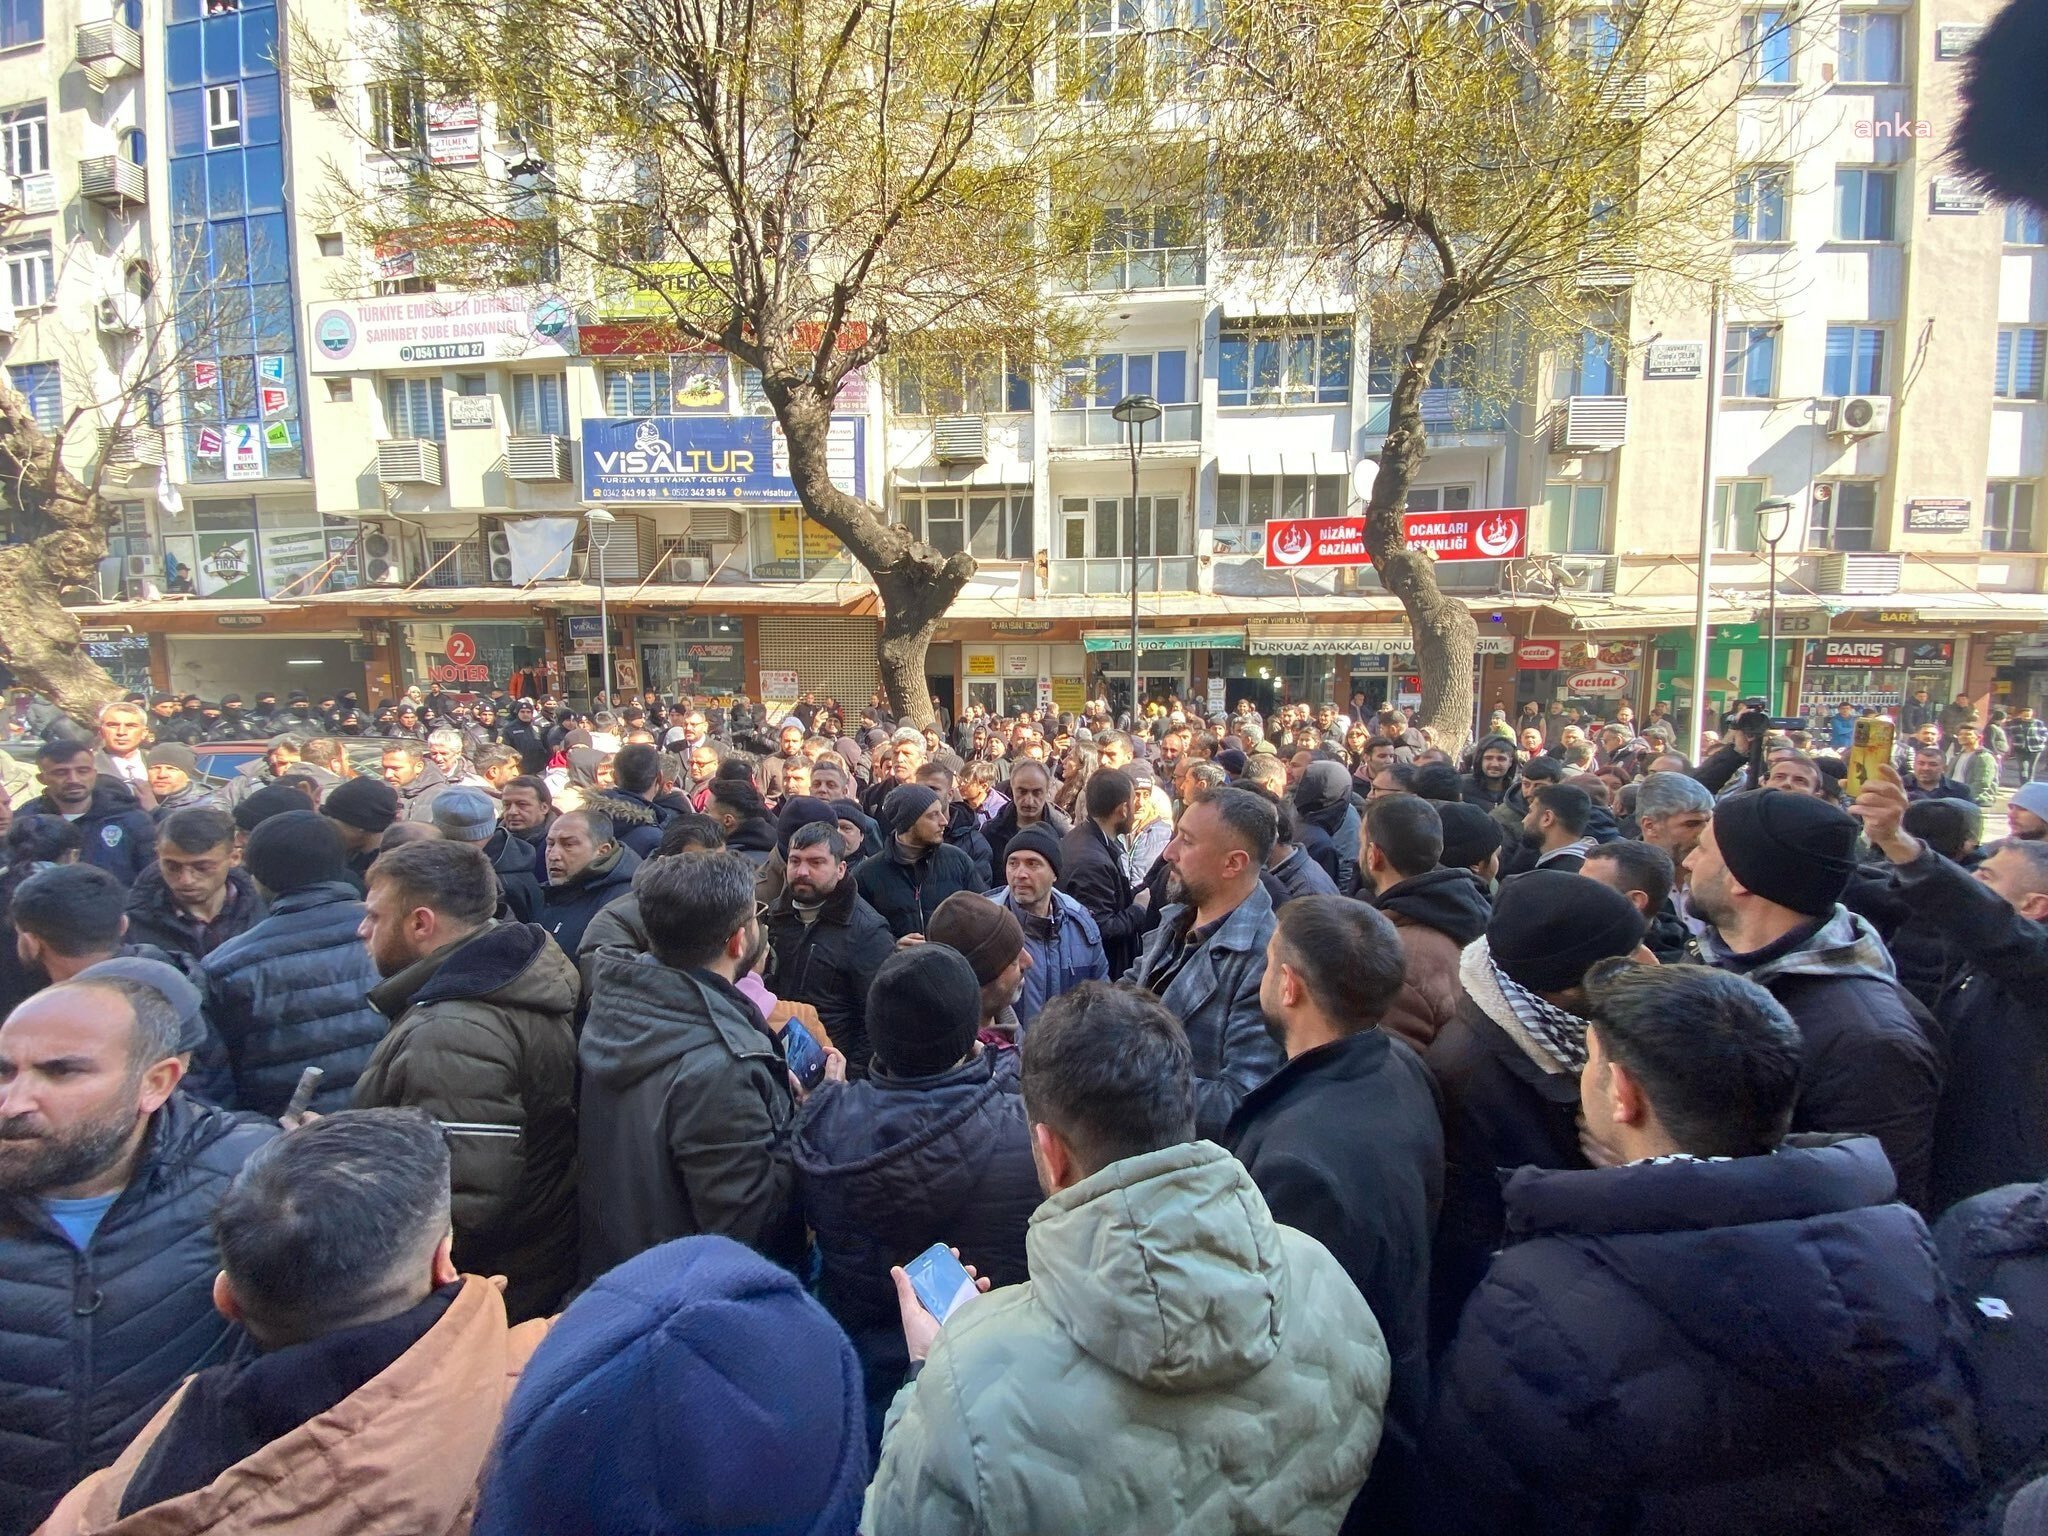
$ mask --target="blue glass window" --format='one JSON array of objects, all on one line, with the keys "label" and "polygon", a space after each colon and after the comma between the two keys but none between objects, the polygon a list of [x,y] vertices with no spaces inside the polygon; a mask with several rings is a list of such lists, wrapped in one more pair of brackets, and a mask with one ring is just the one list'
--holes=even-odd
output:
[{"label": "blue glass window", "polygon": [[1187,403],[1189,399],[1187,380],[1187,354],[1185,350],[1175,349],[1157,353],[1155,397],[1163,404]]},{"label": "blue glass window", "polygon": [[201,0],[169,0],[167,15],[171,23],[196,20],[201,14]]},{"label": "blue glass window", "polygon": [[1271,329],[1240,326],[1226,328],[1218,339],[1219,403],[1226,406],[1343,402],[1349,399],[1351,340],[1348,323],[1304,329]]},{"label": "blue glass window", "polygon": [[1831,325],[1826,330],[1824,353],[1824,393],[1837,397],[1854,394],[1877,394],[1883,391],[1884,330],[1877,326]]},{"label": "blue glass window", "polygon": [[215,296],[215,328],[218,350],[224,353],[237,351],[246,352],[254,349],[251,290],[241,286],[223,287]]},{"label": "blue glass window", "polygon": [[287,284],[272,284],[254,289],[255,346],[259,352],[277,352],[289,349],[293,343],[291,292]]},{"label": "blue glass window", "polygon": [[196,22],[169,26],[166,30],[166,84],[173,89],[196,86],[202,83],[200,30]]},{"label": "blue glass window", "polygon": [[62,404],[60,368],[56,362],[33,362],[8,366],[9,379],[15,389],[26,399],[35,420],[46,432],[56,433],[62,426]]},{"label": "blue glass window", "polygon": [[249,280],[248,249],[246,229],[242,219],[229,219],[213,224],[211,243],[212,275],[216,281],[224,283],[246,284]]},{"label": "blue glass window", "polygon": [[264,10],[246,13],[240,18],[242,73],[250,77],[274,75],[277,69],[277,20],[275,11]]},{"label": "blue glass window", "polygon": [[208,191],[208,214],[215,217],[242,213],[245,207],[243,151],[213,151],[205,157]]},{"label": "blue glass window", "polygon": [[168,95],[168,110],[170,133],[170,152],[173,156],[192,155],[205,150],[205,110],[203,89],[171,91]]},{"label": "blue glass window", "polygon": [[252,279],[258,283],[284,283],[289,281],[288,237],[285,218],[281,215],[265,215],[248,221],[249,256]]},{"label": "blue glass window", "polygon": [[194,158],[171,163],[172,216],[174,221],[187,222],[203,219],[207,211],[205,164],[201,159]]},{"label": "blue glass window", "polygon": [[265,213],[281,211],[283,207],[283,169],[281,148],[274,145],[249,149],[246,153],[246,168],[248,195],[248,212]]},{"label": "blue glass window", "polygon": [[209,17],[200,24],[203,38],[203,79],[209,84],[239,79],[241,75],[241,29],[239,16],[230,15]]},{"label": "blue glass window", "polygon": [[280,86],[275,75],[246,79],[242,87],[243,141],[249,144],[277,144],[281,137]]},{"label": "blue glass window", "polygon": [[42,41],[44,34],[43,0],[0,0],[0,48],[8,49],[27,46]]}]

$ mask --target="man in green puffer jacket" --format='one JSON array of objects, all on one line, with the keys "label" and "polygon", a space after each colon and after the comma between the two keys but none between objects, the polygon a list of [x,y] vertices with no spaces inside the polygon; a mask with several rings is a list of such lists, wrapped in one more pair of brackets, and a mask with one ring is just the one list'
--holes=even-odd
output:
[{"label": "man in green puffer jacket", "polygon": [[1029,1282],[965,1301],[943,1327],[921,1308],[902,1268],[893,1271],[912,1367],[891,1411],[860,1529],[868,1536],[1115,1530],[1121,1536],[1309,1536],[1337,1532],[1377,1452],[1390,1378],[1389,1354],[1370,1310],[1330,1253],[1313,1239],[1276,1223],[1244,1168],[1214,1143],[1194,1140],[1190,1049],[1178,1021],[1151,996],[1090,981],[1050,1003],[1024,1039],[1021,1084],[1041,1185],[1049,1191],[1026,1235]]}]

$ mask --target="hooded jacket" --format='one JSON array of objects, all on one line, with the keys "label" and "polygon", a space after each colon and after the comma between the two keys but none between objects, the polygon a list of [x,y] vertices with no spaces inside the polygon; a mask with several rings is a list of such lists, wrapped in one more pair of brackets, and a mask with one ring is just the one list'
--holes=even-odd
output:
[{"label": "hooded jacket", "polygon": [[400,799],[399,820],[430,822],[433,803],[440,793],[453,786],[436,763],[431,760],[422,761],[419,772],[409,784],[393,786]]},{"label": "hooded jacket", "polygon": [[1085,980],[1109,980],[1108,966],[1098,926],[1078,901],[1056,889],[1051,892],[1048,916],[1041,920],[1018,910],[1007,884],[990,893],[990,898],[1017,916],[1032,963],[1021,978],[1021,989],[1012,1006],[1020,1026],[1028,1026],[1051,1000],[1071,990]]},{"label": "hooded jacket", "polygon": [[203,922],[181,910],[165,884],[158,866],[153,865],[138,877],[130,890],[126,911],[128,921],[127,942],[148,944],[201,961],[222,944],[246,931],[266,915],[267,907],[252,877],[239,866],[228,869],[225,901],[212,920]]},{"label": "hooded jacket", "polygon": [[1277,1072],[1285,1056],[1266,1028],[1258,994],[1266,966],[1266,950],[1277,920],[1264,887],[1256,887],[1185,960],[1162,990],[1152,984],[1170,962],[1178,928],[1194,919],[1193,907],[1178,903],[1165,908],[1140,957],[1124,980],[1153,991],[1183,1023],[1193,1055],[1198,1133],[1218,1137],[1244,1095]]},{"label": "hooded jacket", "polygon": [[1792,1131],[1872,1135],[1882,1144],[1898,1179],[1899,1197],[1919,1210],[1928,1208],[1935,1125],[1943,1078],[1942,1056],[1920,1022],[1921,1008],[1896,980],[1889,955],[1868,921],[1838,905],[1828,917],[1811,921],[1762,950],[1740,955],[1731,952],[1711,928],[1701,938],[1709,963],[1746,976],[1771,993],[1799,1026],[1804,1044]]},{"label": "hooded jacket", "polygon": [[1024,1234],[1041,1197],[1020,1090],[1018,1052],[984,1049],[972,1060],[935,1075],[900,1079],[878,1070],[863,1081],[823,1084],[806,1102],[797,1129],[794,1153],[805,1219],[816,1233],[821,1263],[818,1297],[852,1339],[863,1368],[874,1449],[879,1450],[881,1421],[909,1366],[890,1268],[943,1241],[997,1286],[1018,1285],[1028,1277]]},{"label": "hooded jacket", "polygon": [[416,1107],[442,1125],[451,1150],[455,1262],[468,1273],[507,1276],[505,1307],[515,1322],[551,1314],[577,1276],[577,1233],[574,1010],[578,999],[577,969],[539,927],[528,924],[492,925],[422,958],[373,989],[369,1000],[393,1023],[355,1085],[354,1108]]},{"label": "hooded jacket", "polygon": [[1305,837],[1302,844],[1333,879],[1340,893],[1348,893],[1356,889],[1360,828],[1359,813],[1349,802],[1350,775],[1340,762],[1316,762],[1309,765],[1293,796],[1304,823],[1321,829],[1329,839],[1328,850]]},{"label": "hooded jacket", "polygon": [[[1497,732],[1481,739],[1472,751],[1472,771],[1462,776],[1461,783],[1464,801],[1491,811],[1500,806],[1519,788],[1520,779],[1518,751],[1513,740]],[[1506,751],[1509,764],[1505,775],[1497,780],[1488,778],[1480,769],[1481,757],[1490,747]]]},{"label": "hooded jacket", "polygon": [[212,1306],[212,1285],[220,1264],[208,1222],[213,1209],[246,1159],[279,1133],[274,1123],[213,1108],[177,1092],[153,1116],[133,1175],[80,1252],[33,1197],[0,1194],[0,1444],[0,1529],[12,1536],[33,1530],[64,1492],[120,1455],[170,1389],[186,1374],[222,1360],[243,1335]]},{"label": "hooded jacket", "polygon": [[805,1248],[791,1150],[796,1108],[782,1051],[755,1006],[731,984],[708,970],[672,970],[652,958],[600,954],[593,968],[593,994],[580,1045],[579,1135],[582,1275],[588,1280],[660,1242],[707,1232],[730,1236],[791,1269],[800,1262]]},{"label": "hooded jacket", "polygon": [[612,821],[619,841],[632,850],[644,860],[653,856],[659,847],[663,828],[676,813],[641,796],[615,788],[588,796],[585,808],[601,812]]},{"label": "hooded jacket", "polygon": [[1026,1241],[1031,1280],[969,1301],[944,1327],[917,1379],[897,1396],[860,1527],[869,1536],[1009,1536],[1029,1532],[1167,1532],[1195,1536],[1335,1533],[1374,1459],[1389,1383],[1387,1351],[1369,1308],[1322,1244],[1276,1224],[1244,1167],[1214,1143],[1191,1142],[1120,1160],[1047,1199],[1033,1216]]},{"label": "hooded jacket", "polygon": [[[113,1465],[72,1491],[44,1529],[50,1536],[360,1536],[367,1532],[406,1532],[413,1536],[461,1536],[469,1530],[479,1481],[517,1377],[550,1325],[544,1321],[510,1327],[496,1286],[471,1274],[435,1324],[393,1363],[329,1408],[268,1443],[199,1489],[120,1517],[123,1495],[188,1398],[212,1384],[189,1381],[152,1419]],[[281,1395],[286,1385],[264,1371],[300,1350],[318,1350],[320,1339],[243,1364],[235,1383],[247,1412],[262,1412],[262,1385]]]},{"label": "hooded jacket", "polygon": [[639,855],[619,842],[612,853],[600,857],[563,884],[547,884],[542,887],[542,907],[537,923],[552,935],[565,954],[573,958],[579,953],[586,928],[605,906],[630,892],[635,874],[642,862]]},{"label": "hooded jacket", "polygon": [[208,1011],[229,1055],[238,1107],[271,1116],[282,1114],[304,1067],[319,1065],[325,1073],[310,1107],[322,1114],[348,1107],[353,1085],[385,1031],[386,1021],[367,1000],[380,978],[357,932],[366,911],[353,886],[344,881],[320,882],[277,896],[267,917],[213,951],[203,963],[209,987]]},{"label": "hooded jacket", "polygon": [[499,917],[523,923],[536,921],[542,908],[541,858],[539,849],[501,826],[481,845],[497,877],[501,899]]},{"label": "hooded jacket", "polygon": [[[127,886],[156,861],[156,822],[149,812],[141,809],[131,791],[104,776],[96,783],[86,810],[73,822],[83,841],[82,861],[105,870]],[[14,815],[39,814],[61,816],[65,814],[45,793],[16,808]]]},{"label": "hooded jacket", "polygon": [[949,807],[948,824],[943,835],[945,843],[967,855],[974,867],[977,889],[986,890],[996,883],[992,845],[984,833],[974,812],[961,801],[955,799]]},{"label": "hooded jacket", "polygon": [[1519,1170],[1507,1180],[1508,1244],[1475,1294],[1440,1368],[1429,1443],[1437,1477],[1437,1529],[1460,1535],[1714,1536],[1738,1530],[1748,1536],[1934,1536],[1955,1530],[1975,1488],[1977,1463],[1958,1325],[1921,1220],[1898,1202],[1882,1150],[1869,1138],[1794,1137],[1772,1154],[1721,1161],[1659,1160],[1594,1171]]},{"label": "hooded jacket", "polygon": [[1459,959],[1465,947],[1484,933],[1492,909],[1485,890],[1469,870],[1437,868],[1403,880],[1368,900],[1393,922],[1404,951],[1404,983],[1380,1024],[1426,1051],[1457,1009],[1461,994],[1458,982]]},{"label": "hooded jacket", "polygon": [[846,1055],[849,1075],[857,1078],[867,1074],[872,1053],[866,1027],[867,995],[875,975],[894,948],[894,938],[880,914],[862,897],[851,872],[842,877],[808,924],[798,912],[787,887],[769,908],[764,921],[771,940],[771,962],[762,979],[776,995],[812,1006],[835,1046]]}]

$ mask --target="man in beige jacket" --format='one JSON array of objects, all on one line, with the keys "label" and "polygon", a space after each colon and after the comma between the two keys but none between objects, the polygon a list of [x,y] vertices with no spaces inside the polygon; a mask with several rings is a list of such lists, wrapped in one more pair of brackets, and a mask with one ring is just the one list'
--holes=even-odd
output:
[{"label": "man in beige jacket", "polygon": [[213,1225],[224,1265],[213,1287],[217,1309],[246,1330],[258,1352],[189,1377],[115,1462],[71,1490],[42,1528],[46,1536],[238,1536],[242,1533],[345,1536],[370,1529],[457,1536],[469,1529],[478,1480],[517,1375],[548,1330],[546,1321],[509,1327],[498,1283],[457,1273],[451,1261],[449,1153],[435,1123],[416,1109],[380,1109],[337,1113],[288,1132],[251,1157],[216,1210]]}]

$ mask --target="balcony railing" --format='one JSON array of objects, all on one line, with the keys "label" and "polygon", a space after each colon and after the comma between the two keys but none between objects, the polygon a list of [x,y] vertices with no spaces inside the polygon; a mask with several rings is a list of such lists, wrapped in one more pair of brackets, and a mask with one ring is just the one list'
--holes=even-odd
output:
[{"label": "balcony railing", "polygon": [[80,193],[88,200],[117,207],[144,203],[146,194],[146,174],[143,167],[120,155],[105,155],[83,159],[79,163]]},{"label": "balcony railing", "polygon": [[[1425,431],[1456,434],[1502,432],[1507,430],[1506,413],[1497,402],[1487,401],[1461,389],[1432,389],[1424,391],[1419,407]],[[1382,436],[1388,431],[1390,400],[1382,395],[1366,400],[1365,434],[1369,436]]]},{"label": "balcony railing", "polygon": [[[1130,592],[1130,559],[1100,558],[1096,559],[1063,559],[1051,561],[1051,591],[1053,595],[1116,595]],[[1138,563],[1138,591],[1155,593],[1188,593],[1196,590],[1197,559],[1192,556],[1139,557]]]},{"label": "balcony railing", "polygon": [[[1121,446],[1125,440],[1125,425],[1114,418],[1111,407],[1073,410],[1056,410],[1051,413],[1049,445],[1054,448],[1100,448]],[[1194,404],[1164,405],[1160,420],[1144,427],[1144,441],[1147,446],[1165,442],[1197,442],[1200,435],[1199,406]]]},{"label": "balcony railing", "polygon": [[1203,246],[1160,248],[1130,248],[1091,253],[1084,288],[1091,293],[1198,287],[1206,282],[1206,255]]}]

